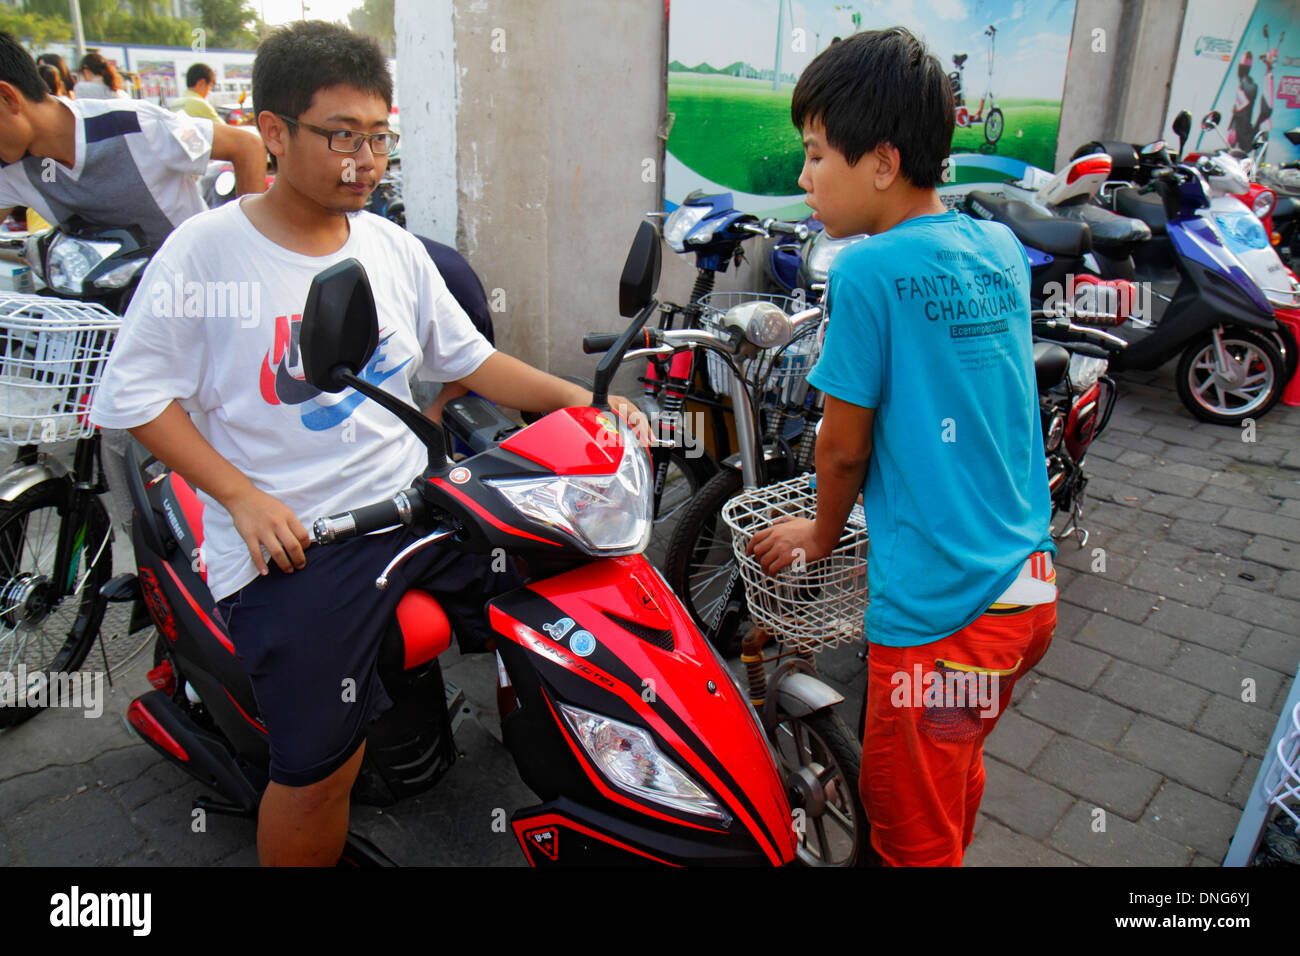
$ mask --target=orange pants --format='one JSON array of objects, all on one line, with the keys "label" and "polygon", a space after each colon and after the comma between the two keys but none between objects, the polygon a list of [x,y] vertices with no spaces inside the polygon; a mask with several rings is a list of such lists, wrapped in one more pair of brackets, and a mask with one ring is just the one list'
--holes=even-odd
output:
[{"label": "orange pants", "polygon": [[983,742],[1009,703],[1015,681],[1039,662],[1048,647],[1056,625],[1056,602],[1009,613],[987,613],[962,630],[939,641],[911,647],[869,646],[867,706],[859,787],[871,827],[872,844],[887,866],[958,866],[969,843],[984,789]]}]

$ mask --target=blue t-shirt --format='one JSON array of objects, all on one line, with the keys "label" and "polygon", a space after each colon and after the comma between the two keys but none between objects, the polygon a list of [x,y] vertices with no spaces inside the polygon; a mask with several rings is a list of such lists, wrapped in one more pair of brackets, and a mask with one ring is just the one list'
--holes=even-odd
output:
[{"label": "blue t-shirt", "polygon": [[808,377],[811,384],[837,399],[876,410],[871,457],[863,497],[869,537],[867,635],[872,643],[910,647],[941,639],[971,624],[1010,585],[1031,552],[1055,549],[1049,531],[1051,512],[1032,352],[1028,259],[1008,228],[952,212],[911,218],[844,251],[837,257],[829,274],[827,334],[820,360]]}]

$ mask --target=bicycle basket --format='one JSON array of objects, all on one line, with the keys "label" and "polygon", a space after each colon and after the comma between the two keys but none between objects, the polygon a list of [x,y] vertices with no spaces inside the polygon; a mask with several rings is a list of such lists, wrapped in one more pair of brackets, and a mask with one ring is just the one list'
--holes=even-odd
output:
[{"label": "bicycle basket", "polygon": [[863,638],[864,616],[868,600],[867,573],[868,536],[862,507],[855,504],[839,544],[827,558],[783,570],[775,576],[766,575],[757,559],[745,552],[754,534],[785,515],[812,519],[816,511],[816,490],[807,474],[740,493],[724,504],[721,516],[732,532],[732,545],[744,585],[750,615],[757,625],[766,628],[780,643],[794,650],[815,652]]},{"label": "bicycle basket", "polygon": [[[789,404],[800,404],[806,392],[806,375],[816,361],[820,350],[820,334],[804,334],[781,349],[773,349],[752,359],[737,361],[741,372],[751,384],[757,385],[768,399]],[[808,306],[804,299],[781,294],[736,291],[712,292],[699,299],[702,310],[700,322],[705,329],[722,330],[722,316],[733,307],[749,301],[770,302],[792,316]],[[710,383],[715,392],[726,394],[729,389],[731,372],[725,361],[711,352],[706,352],[706,365]]]},{"label": "bicycle basket", "polygon": [[121,319],[99,304],[27,294],[0,293],[0,443],[27,445],[87,437],[95,430],[89,419],[89,410]]}]

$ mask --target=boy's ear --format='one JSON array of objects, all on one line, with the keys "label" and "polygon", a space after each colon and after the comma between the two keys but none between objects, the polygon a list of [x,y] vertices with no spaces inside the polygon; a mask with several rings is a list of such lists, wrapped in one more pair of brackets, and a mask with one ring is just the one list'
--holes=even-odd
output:
[{"label": "boy's ear", "polygon": [[26,99],[13,84],[5,81],[0,81],[0,109],[11,115],[16,115],[21,112]]},{"label": "boy's ear", "polygon": [[875,188],[880,191],[888,190],[899,177],[901,166],[901,155],[899,151],[893,144],[886,142],[881,142],[874,148],[869,157],[875,167],[873,176]]}]

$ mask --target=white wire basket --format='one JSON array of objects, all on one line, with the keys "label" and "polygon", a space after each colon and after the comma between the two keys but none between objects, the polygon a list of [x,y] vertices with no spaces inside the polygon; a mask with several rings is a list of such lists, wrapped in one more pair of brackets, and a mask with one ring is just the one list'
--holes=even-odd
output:
[{"label": "white wire basket", "polygon": [[[766,401],[787,404],[802,404],[808,388],[806,378],[819,356],[825,323],[814,332],[804,334],[784,347],[770,350],[753,359],[736,359],[738,367],[747,380],[760,388]],[[701,325],[706,329],[722,330],[722,316],[730,309],[745,302],[762,301],[776,305],[790,316],[807,307],[807,300],[781,294],[735,291],[712,292],[701,297]],[[706,365],[710,383],[715,392],[726,394],[729,389],[732,372],[724,360],[712,352],[706,351]]]},{"label": "white wire basket", "polygon": [[61,441],[91,436],[95,428],[89,419],[89,411],[121,319],[99,304],[35,295],[0,292],[0,443],[27,445]]},{"label": "white wire basket", "polygon": [[1275,752],[1276,760],[1270,772],[1270,778],[1277,778],[1271,784],[1267,783],[1270,803],[1275,805],[1295,823],[1295,833],[1300,836],[1300,703],[1296,703],[1290,716],[1291,729],[1278,741]]},{"label": "white wire basket", "polygon": [[862,639],[864,632],[864,616],[868,601],[867,578],[868,536],[862,507],[855,504],[837,548],[825,559],[793,565],[774,576],[766,575],[757,559],[746,552],[753,535],[785,515],[813,519],[816,511],[816,492],[811,475],[804,474],[778,483],[741,492],[723,505],[722,517],[732,532],[732,548],[739,566],[751,618],[783,645],[794,650],[814,652]]}]

